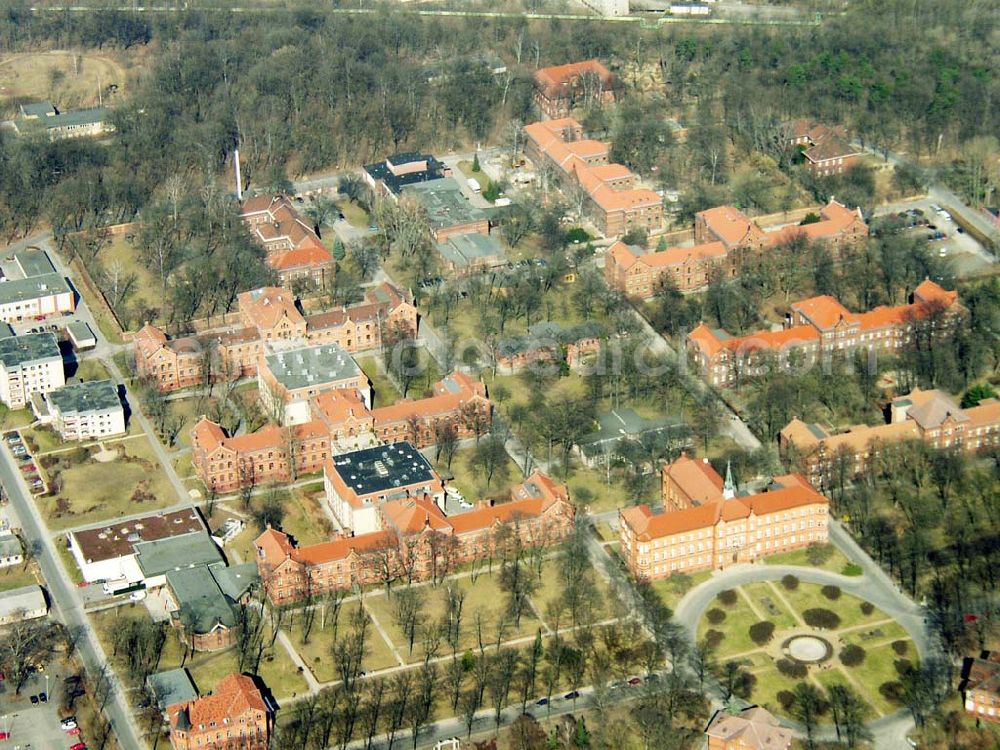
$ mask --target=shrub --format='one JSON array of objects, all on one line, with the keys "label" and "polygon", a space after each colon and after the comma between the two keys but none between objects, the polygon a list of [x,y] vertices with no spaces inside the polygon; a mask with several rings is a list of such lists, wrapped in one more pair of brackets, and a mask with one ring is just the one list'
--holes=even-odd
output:
[{"label": "shrub", "polygon": [[776,697],[783,710],[789,711],[793,705],[795,700],[795,696],[791,691],[783,690],[777,693]]},{"label": "shrub", "polygon": [[710,628],[705,634],[704,641],[706,645],[709,649],[716,649],[721,644],[725,637],[724,633]]},{"label": "shrub", "polygon": [[802,614],[803,620],[812,627],[827,629],[835,629],[839,626],[841,621],[839,616],[830,610],[819,608],[813,608],[804,611]]},{"label": "shrub", "polygon": [[871,602],[865,601],[860,603],[860,608],[861,612],[865,615],[871,615],[874,610],[874,606]]},{"label": "shrub", "polygon": [[894,661],[894,667],[898,675],[902,678],[907,678],[911,676],[914,671],[913,665],[910,660],[903,658]]},{"label": "shrub", "polygon": [[766,621],[760,621],[750,626],[749,630],[749,634],[754,643],[761,646],[769,642],[773,635],[775,628],[774,622]]},{"label": "shrub", "polygon": [[819,567],[828,561],[832,557],[834,550],[832,545],[828,543],[826,544],[812,544],[807,547],[806,554],[807,559],[811,565]]},{"label": "shrub", "polygon": [[753,674],[745,670],[741,670],[733,686],[733,692],[736,696],[745,700],[749,700],[757,681],[757,677]]},{"label": "shrub", "polygon": [[859,665],[865,660],[865,650],[861,647],[854,644],[850,644],[841,650],[839,659],[843,665],[849,667],[854,667]]},{"label": "shrub", "polygon": [[892,642],[891,646],[893,650],[896,654],[901,656],[906,654],[908,652],[909,646],[908,642],[904,640],[896,640]]},{"label": "shrub", "polygon": [[584,243],[591,239],[590,235],[583,228],[575,227],[566,232],[565,237],[566,240],[569,244]]},{"label": "shrub", "polygon": [[722,622],[726,619],[726,613],[722,610],[718,608],[713,608],[707,612],[707,619],[712,624],[718,624]]},{"label": "shrub", "polygon": [[781,658],[776,663],[777,669],[784,675],[794,679],[800,679],[805,678],[808,672],[807,667],[803,664],[790,659]]},{"label": "shrub", "polygon": [[724,605],[730,607],[736,604],[738,596],[735,590],[729,589],[721,592],[717,595],[717,599]]},{"label": "shrub", "polygon": [[841,571],[843,575],[848,576],[855,577],[863,575],[863,570],[860,565],[853,563],[847,563]]},{"label": "shrub", "polygon": [[889,701],[895,703],[899,703],[903,694],[904,689],[902,683],[895,681],[889,681],[879,685],[879,691],[881,695]]},{"label": "shrub", "polygon": [[827,585],[822,587],[821,592],[826,598],[832,601],[840,598],[842,592],[838,586],[832,585]]},{"label": "shrub", "polygon": [[799,579],[795,576],[791,574],[787,574],[780,580],[785,589],[790,591],[798,588],[799,584]]}]

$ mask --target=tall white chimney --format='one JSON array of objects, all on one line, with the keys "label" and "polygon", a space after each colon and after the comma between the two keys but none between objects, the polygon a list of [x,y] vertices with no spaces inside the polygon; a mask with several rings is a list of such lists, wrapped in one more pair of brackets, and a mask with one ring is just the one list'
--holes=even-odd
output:
[{"label": "tall white chimney", "polygon": [[241,172],[239,154],[238,148],[236,148],[234,152],[235,173],[236,185],[236,194],[238,200],[242,201],[243,196],[241,180]]}]

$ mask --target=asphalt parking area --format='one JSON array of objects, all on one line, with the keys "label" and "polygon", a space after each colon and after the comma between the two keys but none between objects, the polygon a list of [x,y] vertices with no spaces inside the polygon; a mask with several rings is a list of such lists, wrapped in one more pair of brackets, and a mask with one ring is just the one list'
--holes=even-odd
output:
[{"label": "asphalt parking area", "polygon": [[[60,726],[60,717],[58,711],[59,699],[51,696],[46,703],[31,704],[30,697],[46,690],[45,675],[35,673],[29,678],[18,696],[13,695],[13,687],[4,684],[0,699],[0,732],[7,731],[11,737],[0,746],[6,750],[25,750],[30,747],[39,750],[67,748],[79,740],[66,734]],[[58,694],[61,689],[62,678],[52,675],[49,681],[49,689]]]}]

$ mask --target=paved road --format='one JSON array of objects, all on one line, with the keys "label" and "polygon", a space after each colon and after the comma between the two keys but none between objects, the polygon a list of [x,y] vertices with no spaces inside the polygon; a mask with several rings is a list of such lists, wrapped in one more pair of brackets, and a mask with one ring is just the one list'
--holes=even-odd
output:
[{"label": "paved road", "polygon": [[[22,479],[8,450],[5,445],[0,451],[0,477],[18,517],[25,537],[29,544],[37,544],[40,551],[37,559],[45,579],[55,615],[73,634],[78,634],[77,651],[92,680],[96,680],[109,661],[85,612],[76,589],[61,565],[54,543],[32,497]],[[147,747],[136,724],[121,684],[113,671],[108,674],[111,691],[105,710],[122,746],[127,750],[136,750]]]}]

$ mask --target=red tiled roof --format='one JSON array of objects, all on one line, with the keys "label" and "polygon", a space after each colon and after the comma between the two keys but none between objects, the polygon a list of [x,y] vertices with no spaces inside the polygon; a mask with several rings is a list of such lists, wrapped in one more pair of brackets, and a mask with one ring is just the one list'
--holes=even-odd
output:
[{"label": "red tiled roof", "polygon": [[576,85],[581,76],[589,73],[598,76],[605,86],[609,86],[612,81],[612,74],[603,64],[593,59],[584,61],[543,68],[536,71],[535,76],[536,82],[543,90],[547,98],[557,98],[566,88]]},{"label": "red tiled roof", "polygon": [[761,239],[764,235],[763,231],[742,212],[731,206],[719,206],[699,212],[698,216],[702,218],[707,228],[722,241],[731,245],[740,243],[748,239]]},{"label": "red tiled roof", "polygon": [[230,674],[217,685],[213,694],[190,702],[174,705],[168,708],[172,727],[176,729],[178,716],[183,711],[187,712],[192,732],[198,732],[210,728],[223,730],[225,718],[227,726],[238,726],[240,717],[253,710],[267,713],[268,709],[259,690],[249,676],[238,674]]},{"label": "red tiled roof", "polygon": [[698,503],[705,503],[714,500],[721,499],[724,481],[707,460],[692,459],[683,452],[676,460],[663,466],[661,474],[665,477],[670,477],[679,488],[683,492]]},{"label": "red tiled roof", "polygon": [[278,271],[287,271],[300,268],[317,268],[333,264],[333,257],[327,249],[321,246],[308,246],[287,250],[274,252],[267,257],[267,264]]},{"label": "red tiled roof", "polygon": [[272,329],[278,322],[282,316],[286,316],[294,322],[302,321],[302,317],[295,305],[294,298],[290,292],[279,287],[264,287],[260,289],[238,294],[239,308],[242,314],[252,322],[255,327],[262,329]]},{"label": "red tiled roof", "polygon": [[407,535],[421,532],[425,527],[438,531],[447,532],[451,530],[451,526],[440,509],[427,495],[387,502],[382,506],[381,511],[386,521],[397,533]]}]

